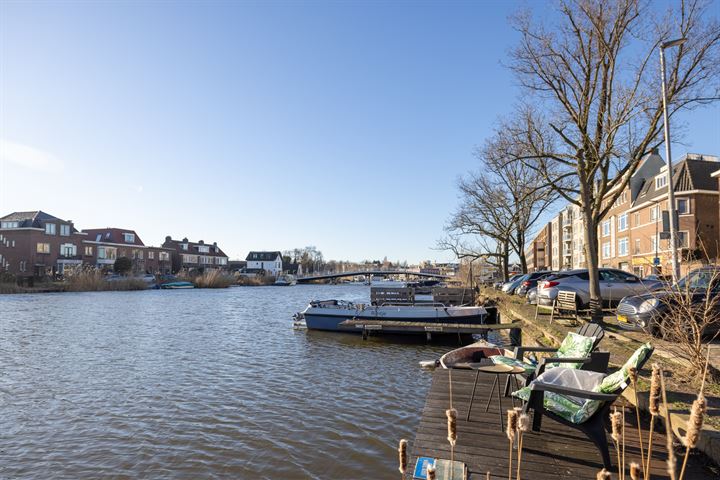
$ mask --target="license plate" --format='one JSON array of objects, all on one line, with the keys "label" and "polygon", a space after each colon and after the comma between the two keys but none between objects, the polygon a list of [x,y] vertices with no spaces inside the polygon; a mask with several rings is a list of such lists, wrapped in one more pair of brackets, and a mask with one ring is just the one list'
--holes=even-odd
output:
[{"label": "license plate", "polygon": [[623,315],[617,315],[617,319],[620,323],[621,322],[627,323],[628,321],[628,320],[627,316]]}]

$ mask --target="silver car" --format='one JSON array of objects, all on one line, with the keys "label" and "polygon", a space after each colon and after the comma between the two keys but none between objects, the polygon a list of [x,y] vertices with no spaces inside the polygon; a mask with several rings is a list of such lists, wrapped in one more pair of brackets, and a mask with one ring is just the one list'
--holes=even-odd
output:
[{"label": "silver car", "polygon": [[[638,295],[659,289],[663,286],[662,282],[654,280],[645,281],[630,273],[616,269],[600,268],[599,272],[600,280],[600,290],[604,307],[612,307],[618,304],[621,299],[629,295]],[[589,308],[590,299],[589,286],[589,274],[587,269],[579,269],[560,272],[547,278],[538,283],[537,300],[538,304],[544,306],[552,306],[560,290],[576,292],[577,305],[579,309]]]},{"label": "silver car", "polygon": [[517,287],[521,285],[522,281],[527,277],[527,274],[523,274],[519,275],[515,275],[507,282],[502,286],[501,291],[508,294],[513,295]]}]

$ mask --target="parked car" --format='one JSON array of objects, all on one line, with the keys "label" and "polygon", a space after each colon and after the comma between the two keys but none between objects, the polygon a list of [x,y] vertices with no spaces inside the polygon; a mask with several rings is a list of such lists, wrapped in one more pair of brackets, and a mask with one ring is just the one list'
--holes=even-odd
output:
[{"label": "parked car", "polygon": [[[691,272],[674,286],[646,294],[628,296],[622,299],[617,308],[616,317],[620,326],[625,329],[636,330],[642,330],[652,334],[658,334],[663,321],[671,312],[671,305],[678,300],[674,295],[687,293],[690,297],[692,304],[702,305],[709,298],[720,297],[720,267],[704,267]],[[720,316],[720,300],[714,302],[713,307],[716,315]],[[713,333],[720,330],[720,321],[708,331],[703,333]]]},{"label": "parked car", "polygon": [[[555,273],[538,283],[538,304],[545,306],[552,306],[560,290],[576,292],[577,309],[584,309],[589,307],[590,300],[589,283],[589,274],[587,269],[579,269]],[[603,307],[612,307],[618,304],[621,299],[629,295],[637,295],[653,291],[662,287],[664,283],[657,281],[643,281],[633,274],[617,269],[600,268],[599,272],[600,280],[600,291],[603,301]]]},{"label": "parked car", "polygon": [[508,281],[504,282],[502,281],[498,282],[494,285],[496,289],[501,290],[503,286],[516,280],[523,275],[521,274],[513,274],[515,275],[511,275],[508,279]]},{"label": "parked car", "polygon": [[537,303],[537,293],[538,289],[537,287],[533,287],[528,290],[526,294],[526,297],[529,305],[536,305]]},{"label": "parked car", "polygon": [[529,273],[526,277],[516,289],[516,294],[521,296],[525,296],[530,288],[537,287],[538,281],[548,276],[555,272],[543,271]]},{"label": "parked car", "polygon": [[643,281],[659,281],[667,285],[671,284],[672,282],[672,276],[668,275],[657,275],[653,274],[647,276],[643,278]]},{"label": "parked car", "polygon": [[518,287],[527,275],[527,274],[517,276],[513,277],[514,279],[507,282],[502,286],[501,291],[502,291],[511,295],[514,294],[515,289]]}]

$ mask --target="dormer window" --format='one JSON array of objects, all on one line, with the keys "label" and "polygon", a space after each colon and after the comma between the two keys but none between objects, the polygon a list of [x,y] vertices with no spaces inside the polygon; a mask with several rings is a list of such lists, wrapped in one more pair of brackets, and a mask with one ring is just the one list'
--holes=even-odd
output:
[{"label": "dormer window", "polygon": [[198,245],[198,251],[201,253],[209,253],[209,247],[204,245],[200,245],[199,247]]},{"label": "dormer window", "polygon": [[132,233],[123,233],[124,241],[126,243],[134,243],[135,241],[135,235]]},{"label": "dormer window", "polygon": [[181,245],[182,250],[183,250],[187,251],[188,249],[188,244],[186,243],[182,244]]},{"label": "dormer window", "polygon": [[662,175],[655,177],[655,186],[656,190],[665,187],[667,184],[667,176],[665,175]]},{"label": "dormer window", "polygon": [[52,223],[47,223],[45,226],[45,233],[49,235],[55,235],[56,233],[56,224]]},{"label": "dormer window", "polygon": [[65,224],[61,224],[60,227],[60,235],[63,236],[69,236],[70,234],[70,225]]},{"label": "dormer window", "polygon": [[15,221],[9,222],[11,221],[4,221],[0,223],[0,228],[4,229],[19,228],[19,222]]}]

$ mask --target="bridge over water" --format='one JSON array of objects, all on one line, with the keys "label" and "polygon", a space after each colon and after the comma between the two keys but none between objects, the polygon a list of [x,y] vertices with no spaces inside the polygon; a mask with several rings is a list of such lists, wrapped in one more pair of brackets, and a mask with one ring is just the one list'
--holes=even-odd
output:
[{"label": "bridge over water", "polygon": [[297,283],[308,283],[317,280],[335,279],[336,278],[360,276],[371,276],[376,275],[380,276],[393,275],[401,275],[432,278],[445,279],[449,278],[447,275],[406,270],[370,270],[366,271],[359,271],[336,273],[316,275],[302,277],[297,279]]}]

